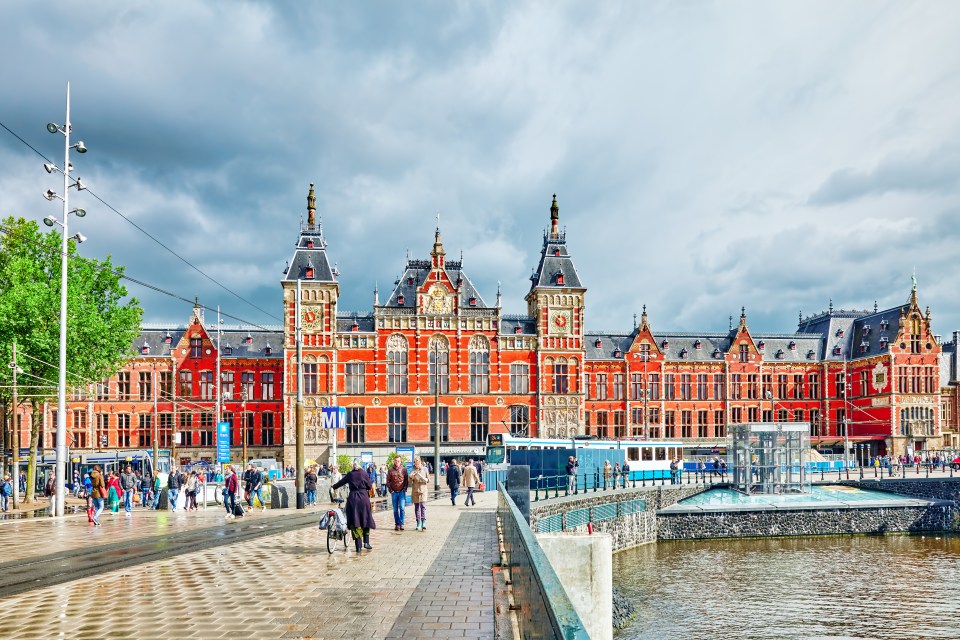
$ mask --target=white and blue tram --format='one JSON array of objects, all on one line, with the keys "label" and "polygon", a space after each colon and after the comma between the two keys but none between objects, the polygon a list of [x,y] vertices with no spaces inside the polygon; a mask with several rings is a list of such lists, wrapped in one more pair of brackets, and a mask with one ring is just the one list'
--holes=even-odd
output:
[{"label": "white and blue tram", "polygon": [[628,479],[634,480],[669,477],[671,460],[682,460],[684,455],[682,442],[678,440],[625,439],[613,440],[588,439],[530,438],[519,437],[504,433],[488,434],[486,450],[486,461],[488,469],[506,468],[510,463],[511,452],[521,450],[577,449],[594,450],[622,450],[630,471]]}]

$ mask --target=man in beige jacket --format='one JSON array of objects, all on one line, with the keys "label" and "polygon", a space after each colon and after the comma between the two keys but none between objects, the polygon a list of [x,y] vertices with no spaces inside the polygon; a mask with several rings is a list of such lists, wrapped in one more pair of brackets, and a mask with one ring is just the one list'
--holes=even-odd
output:
[{"label": "man in beige jacket", "polygon": [[478,487],[480,480],[472,459],[470,459],[467,464],[466,464],[462,474],[462,484],[467,490],[467,496],[465,502],[465,506],[475,505],[475,499],[473,495],[474,489]]}]

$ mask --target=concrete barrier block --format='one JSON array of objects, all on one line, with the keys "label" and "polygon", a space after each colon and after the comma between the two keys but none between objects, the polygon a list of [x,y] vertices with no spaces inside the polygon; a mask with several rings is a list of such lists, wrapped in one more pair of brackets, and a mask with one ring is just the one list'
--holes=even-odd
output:
[{"label": "concrete barrier block", "polygon": [[537,540],[546,555],[592,640],[612,640],[613,630],[612,537],[607,534],[588,535],[561,533],[537,534]]}]

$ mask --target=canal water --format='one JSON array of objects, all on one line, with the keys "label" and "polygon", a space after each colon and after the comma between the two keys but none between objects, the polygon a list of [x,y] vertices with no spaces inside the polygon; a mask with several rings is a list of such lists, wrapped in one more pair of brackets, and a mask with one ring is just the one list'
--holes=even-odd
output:
[{"label": "canal water", "polygon": [[613,583],[634,603],[638,614],[629,627],[615,633],[615,640],[653,639],[808,638],[960,638],[960,537],[939,535],[915,536],[895,535],[883,536],[827,537],[664,542],[642,546],[613,555]]}]

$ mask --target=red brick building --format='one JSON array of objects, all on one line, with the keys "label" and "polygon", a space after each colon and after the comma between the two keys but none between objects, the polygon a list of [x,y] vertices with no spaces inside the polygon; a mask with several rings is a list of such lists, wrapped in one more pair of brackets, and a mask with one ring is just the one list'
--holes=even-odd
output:
[{"label": "red brick building", "polygon": [[[339,310],[340,281],[331,264],[311,184],[307,218],[282,281],[284,326],[254,330],[226,327],[220,335],[220,385],[216,386],[217,331],[197,307],[186,327],[145,327],[128,365],[110,380],[78,392],[71,404],[68,427],[73,449],[149,447],[155,430],[160,446],[175,448],[177,460],[214,458],[217,393],[225,420],[231,423],[234,452],[246,442],[247,457],[275,457],[294,462],[295,431],[297,295],[300,291],[306,457],[326,461],[332,434],[322,429],[321,407],[345,407],[348,427],[338,433],[339,450],[354,456],[370,450],[379,459],[398,445],[411,445],[432,457],[433,423],[439,420],[445,455],[479,455],[489,432],[506,431],[546,437],[663,437],[683,440],[690,449],[723,445],[729,423],[771,421],[809,422],[813,442],[823,450],[839,452],[848,444],[856,455],[957,446],[956,344],[948,343],[947,356],[930,327],[930,312],[920,310],[915,284],[905,304],[881,311],[829,310],[800,320],[795,333],[752,332],[745,313],[725,331],[675,332],[658,329],[644,310],[638,324],[618,335],[586,331],[586,286],[580,280],[560,224],[556,197],[526,298],[526,315],[502,314],[500,292],[489,305],[464,271],[462,261],[448,260],[438,228],[428,258],[406,260],[403,273],[383,302],[375,291],[372,311],[356,313]],[[44,434],[46,447],[52,444],[54,413],[48,413]]]}]

